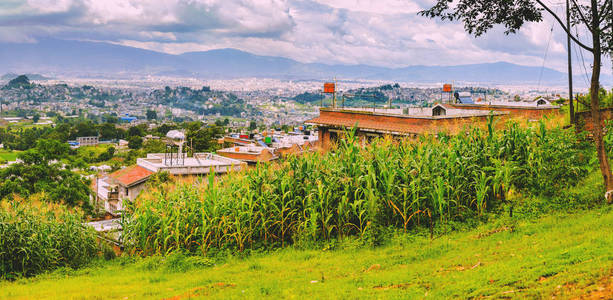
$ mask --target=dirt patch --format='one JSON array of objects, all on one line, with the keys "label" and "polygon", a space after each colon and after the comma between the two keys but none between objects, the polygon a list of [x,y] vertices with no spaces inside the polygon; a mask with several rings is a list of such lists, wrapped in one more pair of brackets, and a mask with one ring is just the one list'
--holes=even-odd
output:
[{"label": "dirt patch", "polygon": [[379,264],[374,264],[368,268],[365,272],[369,272],[381,269],[381,265]]},{"label": "dirt patch", "polygon": [[505,226],[506,227],[502,227],[490,230],[486,232],[480,233],[476,236],[474,238],[478,239],[482,238],[487,237],[496,233],[507,231],[513,232],[514,231],[514,227],[512,226],[509,227]]},{"label": "dirt patch", "polygon": [[398,289],[405,289],[407,288],[412,284],[408,283],[400,283],[402,284],[398,284],[386,286],[377,286],[373,287],[373,289],[377,290],[381,290]]},{"label": "dirt patch", "polygon": [[552,295],[552,299],[556,299],[560,296],[565,299],[572,295],[580,295],[569,299],[595,300],[598,299],[613,299],[613,269],[611,269],[608,274],[596,281],[586,286],[581,286],[574,282],[565,283],[565,284],[557,286],[556,289]]},{"label": "dirt patch", "polygon": [[186,293],[168,298],[164,298],[164,300],[173,300],[188,299],[193,297],[204,296],[208,295],[209,292],[214,289],[221,289],[228,288],[236,286],[235,284],[230,283],[219,282],[209,285],[211,286],[193,288],[193,289]]},{"label": "dirt patch", "polygon": [[592,300],[599,299],[613,299],[613,269],[611,269],[608,275],[604,276],[597,282],[593,285],[588,287],[589,291],[585,294],[573,299],[588,299]]}]

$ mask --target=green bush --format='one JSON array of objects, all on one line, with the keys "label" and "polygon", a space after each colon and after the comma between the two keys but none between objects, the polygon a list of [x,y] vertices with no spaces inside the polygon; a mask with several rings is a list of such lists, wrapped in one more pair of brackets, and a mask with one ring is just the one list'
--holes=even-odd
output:
[{"label": "green bush", "polygon": [[39,208],[14,201],[10,203],[0,203],[0,220],[0,278],[11,279],[22,276],[31,276],[60,267],[68,267],[75,268],[85,264],[98,255],[98,250],[95,232],[90,228],[85,228],[82,224],[82,215],[62,210],[57,213],[44,208]]}]

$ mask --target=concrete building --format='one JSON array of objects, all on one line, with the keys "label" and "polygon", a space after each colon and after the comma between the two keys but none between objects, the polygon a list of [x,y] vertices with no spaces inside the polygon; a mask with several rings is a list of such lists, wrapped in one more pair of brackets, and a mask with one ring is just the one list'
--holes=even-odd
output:
[{"label": "concrete building", "polygon": [[99,140],[98,136],[90,136],[86,137],[77,137],[76,140],[79,146],[95,146],[99,144]]},{"label": "concrete building", "polygon": [[164,171],[168,172],[172,175],[181,176],[205,175],[211,172],[218,174],[223,174],[232,171],[239,171],[244,167],[244,163],[238,160],[233,159],[209,153],[194,153],[193,157],[187,157],[184,153],[180,155],[176,153],[155,153],[147,154],[147,158],[137,158],[137,165],[142,167],[152,172],[159,172]]},{"label": "concrete building", "polygon": [[267,162],[278,159],[278,156],[274,153],[274,149],[272,148],[257,146],[238,146],[222,149],[217,151],[218,154],[225,157],[234,159],[249,163]]},{"label": "concrete building", "polygon": [[539,119],[546,115],[559,113],[560,107],[552,104],[545,99],[541,99],[531,102],[518,102],[500,101],[478,102],[467,104],[456,103],[446,104],[450,107],[457,109],[505,112],[509,113],[512,116],[519,116],[534,119]]},{"label": "concrete building", "polygon": [[383,109],[373,111],[366,109],[361,110],[333,108],[321,108],[319,117],[306,121],[305,124],[316,125],[319,130],[319,141],[322,148],[326,149],[346,131],[356,127],[358,137],[366,139],[382,136],[411,137],[426,134],[435,134],[439,132],[457,133],[467,125],[478,123],[484,124],[491,113],[496,117],[507,116],[507,112],[460,109],[447,105],[438,105],[431,108],[415,108],[409,109],[407,114],[399,114],[395,110],[389,113]]},{"label": "concrete building", "polygon": [[98,206],[104,208],[105,212],[113,216],[118,216],[123,208],[123,200],[135,200],[138,196],[146,187],[146,183],[153,174],[164,171],[176,176],[192,176],[205,175],[215,171],[215,174],[224,174],[231,171],[239,171],[245,167],[245,163],[234,159],[208,153],[195,153],[193,157],[186,157],[178,158],[176,152],[173,157],[166,153],[158,153],[156,154],[148,154],[146,158],[137,158],[137,164],[121,169],[101,178],[97,178],[93,183],[93,189],[97,197]]}]

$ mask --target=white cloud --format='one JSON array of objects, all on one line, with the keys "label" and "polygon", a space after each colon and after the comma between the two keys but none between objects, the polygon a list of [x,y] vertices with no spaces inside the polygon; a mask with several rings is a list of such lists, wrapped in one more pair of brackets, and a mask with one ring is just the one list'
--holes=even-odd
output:
[{"label": "white cloud", "polygon": [[[527,24],[518,34],[506,36],[497,27],[483,37],[474,38],[466,34],[461,24],[443,22],[418,16],[417,12],[433,4],[432,0],[231,0],[57,0],[4,0],[0,5],[0,40],[14,42],[32,42],[37,38],[48,37],[104,41],[176,54],[191,51],[199,51],[220,48],[235,48],[263,55],[283,56],[305,62],[361,64],[395,67],[411,65],[451,65],[503,61],[527,65],[541,65],[549,39],[552,20],[548,17],[540,24]],[[566,43],[564,33],[555,25],[545,66],[565,70]]]}]

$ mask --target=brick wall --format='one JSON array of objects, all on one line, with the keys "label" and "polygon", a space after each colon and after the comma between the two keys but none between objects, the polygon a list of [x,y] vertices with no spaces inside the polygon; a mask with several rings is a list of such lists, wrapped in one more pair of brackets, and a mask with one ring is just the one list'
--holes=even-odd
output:
[{"label": "brick wall", "polygon": [[454,108],[460,109],[477,110],[495,111],[508,112],[512,116],[520,116],[532,119],[539,119],[546,115],[551,114],[559,114],[559,108],[526,107],[499,106],[480,105],[476,104],[475,105],[469,104],[462,105],[454,104],[447,104]]},{"label": "brick wall", "polygon": [[[320,116],[342,120],[351,120],[345,123],[358,123],[358,136],[365,138],[369,135],[377,134],[369,130],[360,131],[360,121],[376,122],[390,128],[395,128],[393,124],[401,124],[403,128],[409,130],[405,132],[398,132],[402,136],[409,136],[421,134],[435,134],[439,132],[446,132],[452,134],[456,134],[469,125],[486,126],[488,115],[476,116],[437,118],[421,118],[405,116],[394,116],[369,113],[356,113],[340,111],[334,111],[320,110]],[[335,130],[342,129],[342,126],[337,126],[319,125],[319,140],[323,149],[328,149],[331,145],[331,130]],[[495,116],[498,118],[507,118],[508,114],[501,116]],[[499,125],[505,122],[498,122]],[[383,132],[378,135],[385,135]]]},{"label": "brick wall", "polygon": [[[593,127],[591,111],[586,111],[582,112],[577,112],[575,115],[577,124],[576,129],[578,132],[585,131],[592,131]],[[609,120],[613,119],[613,108],[606,108],[600,110],[602,115],[602,119],[603,121],[602,125],[604,125],[604,120]]]}]

